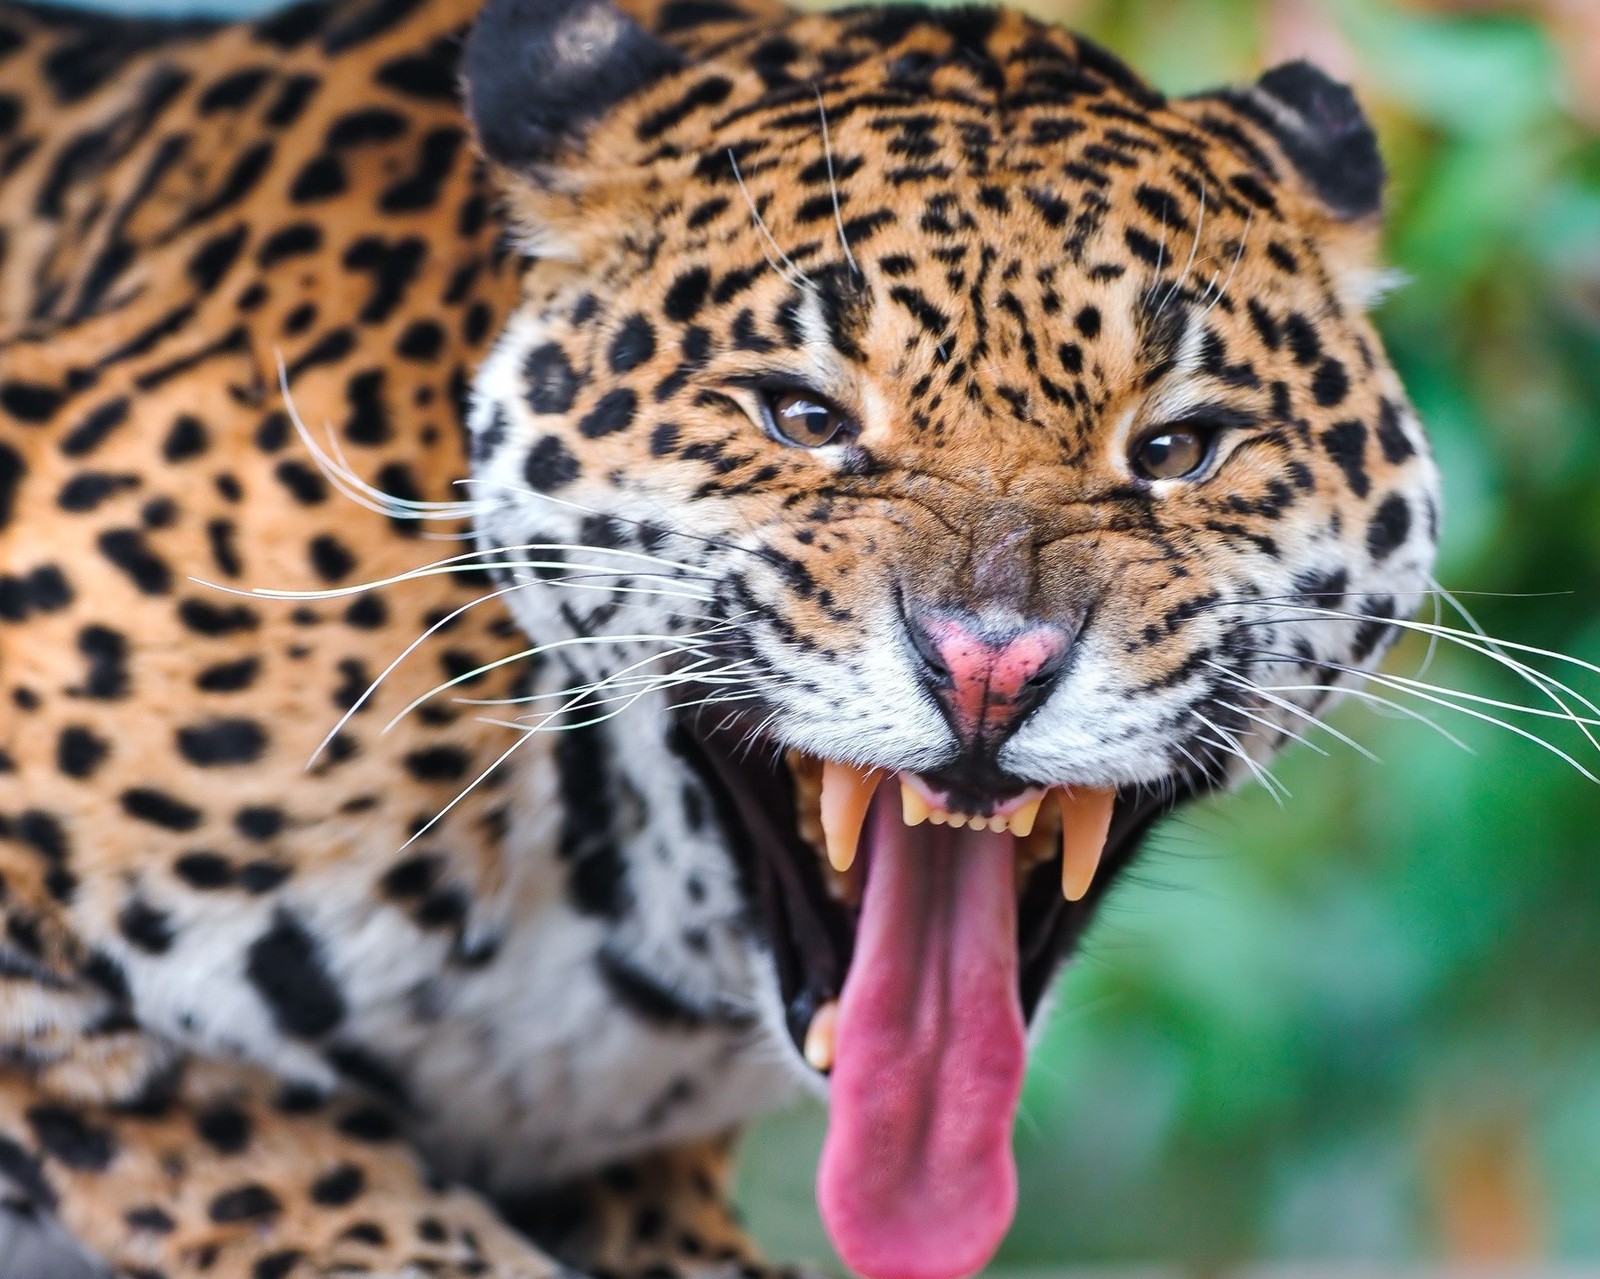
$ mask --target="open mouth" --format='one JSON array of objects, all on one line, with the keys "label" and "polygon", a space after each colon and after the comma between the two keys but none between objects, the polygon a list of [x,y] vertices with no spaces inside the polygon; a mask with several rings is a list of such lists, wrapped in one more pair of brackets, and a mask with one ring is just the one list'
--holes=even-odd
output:
[{"label": "open mouth", "polygon": [[872,770],[792,752],[753,749],[739,731],[696,724],[685,736],[717,798],[771,940],[790,1036],[810,1067],[830,1077],[829,1129],[819,1173],[817,1199],[833,1242],[850,1267],[871,1279],[954,1279],[979,1271],[997,1247],[1015,1211],[1016,1186],[1009,1136],[1026,1064],[1025,1028],[1063,957],[1082,931],[1107,883],[1131,857],[1145,829],[1178,798],[1144,791],[1004,783],[980,792],[955,791],[928,776]]}]

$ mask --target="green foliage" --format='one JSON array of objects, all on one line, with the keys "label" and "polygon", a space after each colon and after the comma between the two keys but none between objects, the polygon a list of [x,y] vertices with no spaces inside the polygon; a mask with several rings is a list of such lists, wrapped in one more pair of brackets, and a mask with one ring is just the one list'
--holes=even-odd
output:
[{"label": "green foliage", "polygon": [[[1600,1259],[1600,788],[1534,743],[1432,704],[1410,702],[1466,742],[1472,755],[1418,722],[1347,704],[1334,723],[1383,758],[1377,765],[1321,734],[1328,759],[1298,747],[1277,772],[1294,795],[1279,808],[1260,788],[1206,805],[1161,831],[1136,877],[1119,890],[1060,990],[1040,1042],[1017,1133],[1023,1208],[1001,1260],[1021,1265],[1164,1259],[1211,1263],[1251,1257],[1395,1259],[1529,1249],[1566,1259]],[[1377,313],[1391,351],[1436,442],[1448,495],[1439,578],[1465,603],[1490,634],[1600,663],[1600,143],[1562,109],[1571,87],[1560,41],[1531,13],[1429,10],[1379,0],[1324,0],[1316,9],[1352,56],[1393,170],[1388,257],[1410,280]],[[1265,0],[1109,0],[1045,14],[1091,33],[1175,92],[1253,76],[1274,16]],[[802,1113],[765,1130],[750,1145],[744,1184],[758,1230],[787,1255],[824,1253],[808,1198],[820,1117]],[[1444,647],[1425,676],[1443,687],[1535,706],[1539,697],[1486,658]],[[1519,723],[1600,770],[1600,751],[1549,720]],[[1385,669],[1415,676],[1427,649],[1414,636]],[[1543,663],[1600,702],[1600,676]]]}]

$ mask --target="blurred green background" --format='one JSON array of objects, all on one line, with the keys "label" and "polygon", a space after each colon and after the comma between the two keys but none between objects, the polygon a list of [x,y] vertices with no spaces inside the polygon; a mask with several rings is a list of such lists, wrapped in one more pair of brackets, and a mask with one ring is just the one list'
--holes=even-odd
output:
[{"label": "blurred green background", "polygon": [[[1600,1266],[1600,788],[1539,747],[1490,725],[1422,701],[1411,701],[1474,750],[1468,754],[1417,722],[1348,703],[1333,722],[1381,757],[1377,764],[1319,733],[1327,759],[1298,746],[1275,771],[1293,795],[1279,806],[1259,787],[1192,810],[1157,832],[1135,878],[1116,891],[1043,1025],[1016,1135],[1023,1203],[999,1264],[1026,1267],[1172,1262],[1207,1271],[1244,1261],[1503,1262],[1547,1258]],[[1037,0],[1026,7],[1095,36],[1173,93],[1251,78],[1276,60],[1307,55],[1354,84],[1377,123],[1392,172],[1388,259],[1408,280],[1377,311],[1392,354],[1433,437],[1446,477],[1445,543],[1437,578],[1468,607],[1492,635],[1600,661],[1600,0],[1516,4],[1394,0]],[[809,1111],[770,1124],[749,1141],[742,1181],[750,1219],[779,1256],[827,1254],[809,1197],[823,1118]],[[1549,705],[1489,660],[1443,646],[1425,674],[1429,682],[1502,700]],[[1600,770],[1600,754],[1574,730],[1536,718],[1507,716]],[[1427,646],[1412,640],[1390,657],[1386,670],[1415,676]],[[1600,676],[1541,661],[1599,703]]]},{"label": "blurred green background", "polygon": [[[1417,722],[1346,704],[1334,722],[1382,758],[1375,764],[1323,734],[1327,759],[1297,747],[1275,771],[1293,795],[1280,806],[1258,788],[1194,809],[1156,834],[1136,876],[1118,889],[1044,1020],[1017,1134],[1023,1205],[999,1265],[1032,1268],[1171,1262],[1207,1273],[1242,1261],[1493,1262],[1545,1258],[1600,1266],[1600,787],[1527,740],[1434,704],[1412,703],[1465,741],[1469,754]],[[1493,635],[1600,663],[1600,0],[1034,0],[1033,11],[1093,34],[1173,93],[1248,79],[1273,62],[1307,55],[1355,84],[1378,125],[1392,172],[1388,256],[1408,280],[1378,311],[1391,351],[1433,436],[1446,476],[1445,544],[1438,574]],[[767,1123],[747,1141],[740,1195],[757,1234],[782,1258],[828,1255],[810,1196],[823,1116],[809,1109]],[[1446,688],[1538,706],[1538,697],[1488,660],[1443,646],[1425,677]],[[1525,717],[1515,720],[1600,770],[1600,752],[1563,726]],[[1400,646],[1385,669],[1414,676],[1427,657],[1423,643]],[[124,1],[112,8],[227,11],[227,3]],[[1543,662],[1600,703],[1600,676]]]}]

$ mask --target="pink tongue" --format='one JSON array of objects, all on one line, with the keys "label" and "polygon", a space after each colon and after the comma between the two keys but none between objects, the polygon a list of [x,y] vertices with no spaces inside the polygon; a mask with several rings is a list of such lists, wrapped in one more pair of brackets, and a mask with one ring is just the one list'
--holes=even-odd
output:
[{"label": "pink tongue", "polygon": [[882,794],[873,806],[870,863],[854,957],[842,994],[831,1083],[830,1120],[819,1171],[818,1202],[831,1238],[846,1264],[869,1279],[958,1279],[976,1273],[992,1256],[1011,1221],[1016,1201],[1016,1176],[1009,1139],[1025,1065],[1025,1032],[1019,1003],[1012,836],[927,825],[908,830]]}]

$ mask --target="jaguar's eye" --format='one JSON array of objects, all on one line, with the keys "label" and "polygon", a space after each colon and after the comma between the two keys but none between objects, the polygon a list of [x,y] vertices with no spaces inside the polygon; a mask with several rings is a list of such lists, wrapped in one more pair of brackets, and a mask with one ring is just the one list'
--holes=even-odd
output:
[{"label": "jaguar's eye", "polygon": [[782,441],[801,447],[814,448],[829,444],[841,431],[849,421],[840,410],[817,395],[799,390],[767,391],[763,396],[763,403],[772,433]]},{"label": "jaguar's eye", "polygon": [[1211,433],[1197,426],[1169,426],[1157,430],[1143,437],[1133,448],[1130,459],[1133,470],[1141,477],[1152,480],[1180,479],[1193,475],[1205,465],[1211,453]]}]

